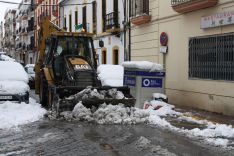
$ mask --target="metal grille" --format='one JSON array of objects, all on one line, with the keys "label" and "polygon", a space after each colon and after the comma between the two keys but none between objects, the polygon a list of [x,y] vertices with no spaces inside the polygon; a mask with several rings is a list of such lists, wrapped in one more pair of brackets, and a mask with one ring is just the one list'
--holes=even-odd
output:
[{"label": "metal grille", "polygon": [[211,80],[223,80],[234,81],[234,34],[226,34],[224,35],[218,35],[202,37],[198,37],[190,38],[189,43],[189,77],[192,78],[213,79]]}]

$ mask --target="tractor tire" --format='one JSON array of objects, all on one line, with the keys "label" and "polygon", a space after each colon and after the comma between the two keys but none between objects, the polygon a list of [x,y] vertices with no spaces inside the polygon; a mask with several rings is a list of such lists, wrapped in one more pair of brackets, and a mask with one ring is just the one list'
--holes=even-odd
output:
[{"label": "tractor tire", "polygon": [[40,81],[40,95],[39,93],[40,98],[40,102],[42,106],[47,108],[48,106],[48,102],[47,104],[48,100],[48,92],[47,94],[48,90],[48,86],[45,78],[44,75],[42,75]]}]

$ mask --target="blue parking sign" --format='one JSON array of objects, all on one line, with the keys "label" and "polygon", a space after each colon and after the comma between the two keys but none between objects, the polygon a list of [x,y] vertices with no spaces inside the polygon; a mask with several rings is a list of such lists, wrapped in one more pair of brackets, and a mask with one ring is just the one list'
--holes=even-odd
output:
[{"label": "blue parking sign", "polygon": [[163,82],[162,78],[142,78],[142,87],[146,87],[157,88],[162,88],[162,82]]}]

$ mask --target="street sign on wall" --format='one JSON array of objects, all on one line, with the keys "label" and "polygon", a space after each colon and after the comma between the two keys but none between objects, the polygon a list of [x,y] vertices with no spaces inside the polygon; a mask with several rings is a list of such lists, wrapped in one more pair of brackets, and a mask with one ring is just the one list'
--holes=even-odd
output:
[{"label": "street sign on wall", "polygon": [[201,29],[204,29],[209,28],[222,26],[234,24],[234,11],[229,11],[227,12],[219,13],[208,16],[205,16],[201,18]]},{"label": "street sign on wall", "polygon": [[163,83],[162,78],[142,78],[142,87],[151,87],[158,88],[162,88],[162,81]]}]

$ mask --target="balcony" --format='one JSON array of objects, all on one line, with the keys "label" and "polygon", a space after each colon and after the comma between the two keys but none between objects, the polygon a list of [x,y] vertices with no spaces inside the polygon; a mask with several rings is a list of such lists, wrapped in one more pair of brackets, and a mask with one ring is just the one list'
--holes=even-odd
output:
[{"label": "balcony", "polygon": [[120,26],[118,16],[119,18],[118,13],[119,12],[113,12],[106,15],[106,32],[112,33],[119,32],[120,32]]},{"label": "balcony", "polygon": [[38,4],[41,4],[43,1],[44,0],[38,0]]},{"label": "balcony", "polygon": [[202,9],[214,6],[218,3],[218,0],[171,0],[171,3],[172,7],[176,12],[181,13],[185,13],[195,11],[201,9]]},{"label": "balcony", "polygon": [[149,13],[149,0],[132,0],[131,3],[132,8],[131,13],[131,22],[135,25],[139,25],[147,23],[151,21],[151,15]]}]

